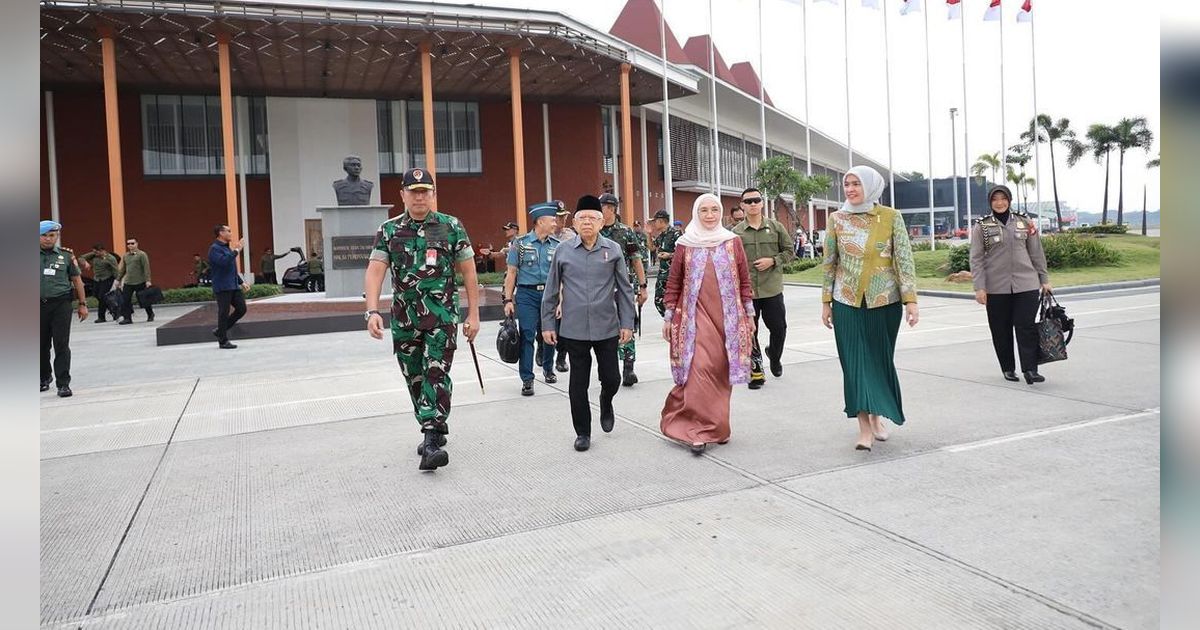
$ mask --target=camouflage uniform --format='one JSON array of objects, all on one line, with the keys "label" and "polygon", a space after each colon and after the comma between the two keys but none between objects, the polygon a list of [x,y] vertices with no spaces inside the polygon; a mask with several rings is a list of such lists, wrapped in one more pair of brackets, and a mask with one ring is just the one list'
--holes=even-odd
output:
[{"label": "camouflage uniform", "polygon": [[[630,282],[633,287],[640,287],[633,261],[639,259],[645,262],[649,258],[645,240],[639,237],[632,228],[622,223],[618,218],[612,225],[601,228],[600,235],[616,242],[624,253]],[[636,335],[629,342],[618,346],[618,360],[633,362],[636,358]]]},{"label": "camouflage uniform", "polygon": [[460,321],[455,272],[457,262],[473,260],[474,252],[467,234],[459,220],[449,215],[431,211],[423,221],[413,220],[407,212],[382,224],[377,233],[372,259],[387,262],[392,270],[394,296],[391,311],[391,329],[395,353],[408,386],[417,420],[423,431],[449,432],[446,423],[451,405],[452,384],[449,374],[457,341],[457,325]]},{"label": "camouflage uniform", "polygon": [[[654,298],[654,305],[662,317],[665,314],[664,296],[672,259],[659,259],[655,293]],[[674,253],[677,240],[682,236],[682,232],[674,226],[670,226],[654,239],[655,250],[659,253]]]}]

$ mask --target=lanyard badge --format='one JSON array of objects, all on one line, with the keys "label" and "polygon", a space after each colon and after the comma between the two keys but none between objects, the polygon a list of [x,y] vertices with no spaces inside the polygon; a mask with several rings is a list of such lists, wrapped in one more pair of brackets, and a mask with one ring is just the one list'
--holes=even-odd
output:
[{"label": "lanyard badge", "polygon": [[433,267],[437,265],[438,253],[435,248],[427,248],[425,252],[425,265],[428,267]]}]

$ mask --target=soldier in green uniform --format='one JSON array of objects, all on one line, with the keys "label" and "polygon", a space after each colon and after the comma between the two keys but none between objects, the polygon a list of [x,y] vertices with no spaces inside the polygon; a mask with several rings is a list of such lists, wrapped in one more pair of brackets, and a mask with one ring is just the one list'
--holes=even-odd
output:
[{"label": "soldier in green uniform", "polygon": [[676,242],[682,235],[682,231],[671,225],[671,218],[666,209],[661,209],[654,214],[652,225],[657,233],[654,242],[658,267],[654,304],[661,316],[665,314],[664,295]]},{"label": "soldier in green uniform", "polygon": [[284,258],[289,254],[275,255],[273,249],[269,247],[265,249],[260,261],[260,270],[264,283],[274,284],[278,284],[277,273],[275,263],[276,260]]},{"label": "soldier in green uniform", "polygon": [[205,285],[209,279],[210,269],[210,265],[208,261],[200,256],[200,254],[194,253],[193,265],[194,269],[193,273],[196,280],[196,285],[201,286]]},{"label": "soldier in green uniform", "polygon": [[51,346],[54,354],[53,377],[57,384],[57,396],[69,398],[72,394],[69,384],[71,379],[69,338],[71,325],[72,295],[78,300],[77,313],[80,321],[86,320],[88,313],[83,285],[73,252],[58,245],[61,224],[54,221],[41,221],[39,226],[40,250],[40,391],[47,391],[52,381],[51,360]]},{"label": "soldier in green uniform", "polygon": [[[120,325],[132,324],[133,298],[137,292],[152,286],[150,265],[148,255],[139,248],[137,238],[127,238],[126,246],[127,251],[118,265],[117,277],[118,285],[123,292],[124,300],[122,318],[119,322]],[[154,322],[153,305],[141,304],[147,315],[147,322]]]},{"label": "soldier in green uniform", "polygon": [[[106,321],[107,306],[104,297],[111,289],[116,277],[119,262],[115,256],[109,252],[103,244],[98,243],[93,246],[91,251],[80,256],[81,260],[92,269],[94,284],[94,294],[98,302],[98,317],[94,322],[99,323]],[[120,313],[113,313],[114,320],[118,317]]]},{"label": "soldier in green uniform", "polygon": [[[648,259],[648,249],[643,239],[639,239],[634,230],[620,221],[617,214],[618,198],[609,192],[599,196],[602,208],[604,225],[600,231],[600,235],[616,242],[624,253],[631,283],[637,288],[636,299],[639,310],[647,298],[646,293],[647,285],[645,269],[642,261]],[[627,387],[639,382],[633,368],[636,357],[636,337],[631,337],[629,341],[618,346],[618,358],[623,361],[622,385]]]},{"label": "soldier in green uniform", "polygon": [[402,181],[402,196],[406,212],[380,225],[365,276],[367,331],[377,340],[383,337],[383,320],[377,308],[384,275],[390,267],[393,279],[393,301],[390,313],[393,347],[408,387],[416,418],[424,435],[423,443],[418,448],[420,470],[434,470],[448,463],[448,453],[443,449],[448,431],[447,420],[451,405],[452,384],[449,373],[457,343],[457,325],[460,320],[458,292],[455,283],[455,270],[461,273],[469,305],[462,332],[470,343],[479,331],[478,287],[473,248],[465,229],[457,218],[432,210],[435,195],[433,176],[423,169],[415,168],[405,172]]}]

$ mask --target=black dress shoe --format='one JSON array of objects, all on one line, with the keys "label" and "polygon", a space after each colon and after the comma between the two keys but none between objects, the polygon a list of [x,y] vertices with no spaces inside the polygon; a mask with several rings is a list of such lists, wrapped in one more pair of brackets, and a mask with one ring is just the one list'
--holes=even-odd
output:
[{"label": "black dress shoe", "polygon": [[227,341],[219,342],[219,349],[236,349],[238,346],[234,344]]},{"label": "black dress shoe", "polygon": [[1036,371],[1024,371],[1023,375],[1027,384],[1041,383],[1045,381],[1045,377],[1041,375]]},{"label": "black dress shoe", "polygon": [[602,405],[600,416],[600,425],[604,433],[611,433],[615,424],[615,414],[611,406],[606,410]]},{"label": "black dress shoe", "polygon": [[523,381],[521,392],[522,396],[534,396],[533,385],[533,380]]},{"label": "black dress shoe", "polygon": [[1006,381],[1017,382],[1020,380],[1017,376],[1014,371],[1008,370],[1010,371],[1003,371],[1002,373]]},{"label": "black dress shoe", "polygon": [[562,360],[556,361],[555,365],[555,369],[557,372],[564,373],[568,371],[568,367],[565,361],[565,356]]},{"label": "black dress shoe", "polygon": [[546,372],[545,375],[545,383],[552,384],[557,383],[557,375],[552,372]]},{"label": "black dress shoe", "polygon": [[574,449],[580,452],[589,450],[590,444],[590,436],[578,436],[574,443]]},{"label": "black dress shoe", "polygon": [[[447,444],[447,439],[445,434],[436,433],[436,437],[437,443],[439,448]],[[425,445],[424,440],[417,448],[417,455],[424,455]]]},{"label": "black dress shoe", "polygon": [[43,392],[48,391],[49,387],[50,387],[51,381],[41,381],[40,384],[40,391]]},{"label": "black dress shoe", "polygon": [[771,372],[774,377],[781,377],[783,373],[783,367],[780,359],[772,359],[770,362],[770,368]]},{"label": "black dress shoe", "polygon": [[97,318],[94,323],[103,323],[107,321],[107,319],[105,318]]},{"label": "black dress shoe", "polygon": [[129,325],[133,323],[131,319],[123,319],[118,322],[120,326],[121,325]]},{"label": "black dress shoe", "polygon": [[147,322],[153,322],[155,318],[153,313],[152,315],[152,313],[147,316]]},{"label": "black dress shoe", "polygon": [[71,397],[73,393],[69,386],[60,386],[57,390],[57,395],[64,398]]}]

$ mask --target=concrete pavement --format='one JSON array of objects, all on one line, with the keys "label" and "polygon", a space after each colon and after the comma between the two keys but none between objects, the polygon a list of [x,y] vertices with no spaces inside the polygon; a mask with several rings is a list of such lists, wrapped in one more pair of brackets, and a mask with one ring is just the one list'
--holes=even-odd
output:
[{"label": "concrete pavement", "polygon": [[789,286],[785,374],[759,391],[735,390],[732,440],[698,458],[658,434],[658,416],[671,382],[657,314],[647,305],[645,334],[639,342],[639,385],[620,390],[614,433],[594,432],[591,452],[573,452],[565,379],[522,399],[514,367],[495,359],[495,323],[486,325],[478,344],[487,393],[481,395],[464,342],[456,356],[449,466],[431,475],[416,471],[419,436],[389,343],[372,341],[365,332],[248,340],[236,351],[219,351],[214,344],[155,348],[152,327],[185,311],[166,307],[152,325],[76,324],[73,336],[75,398],[42,397],[42,623],[47,628],[750,627],[1004,627],[1157,627],[1159,600],[1159,293],[1155,287],[1062,297],[1079,327],[1067,362],[1043,367],[1048,382],[1032,387],[999,378],[982,307],[960,299],[923,298],[921,325],[901,332],[897,355],[908,421],[869,454],[852,450],[857,426],[841,413],[841,375],[831,332],[819,326],[818,290]]}]

